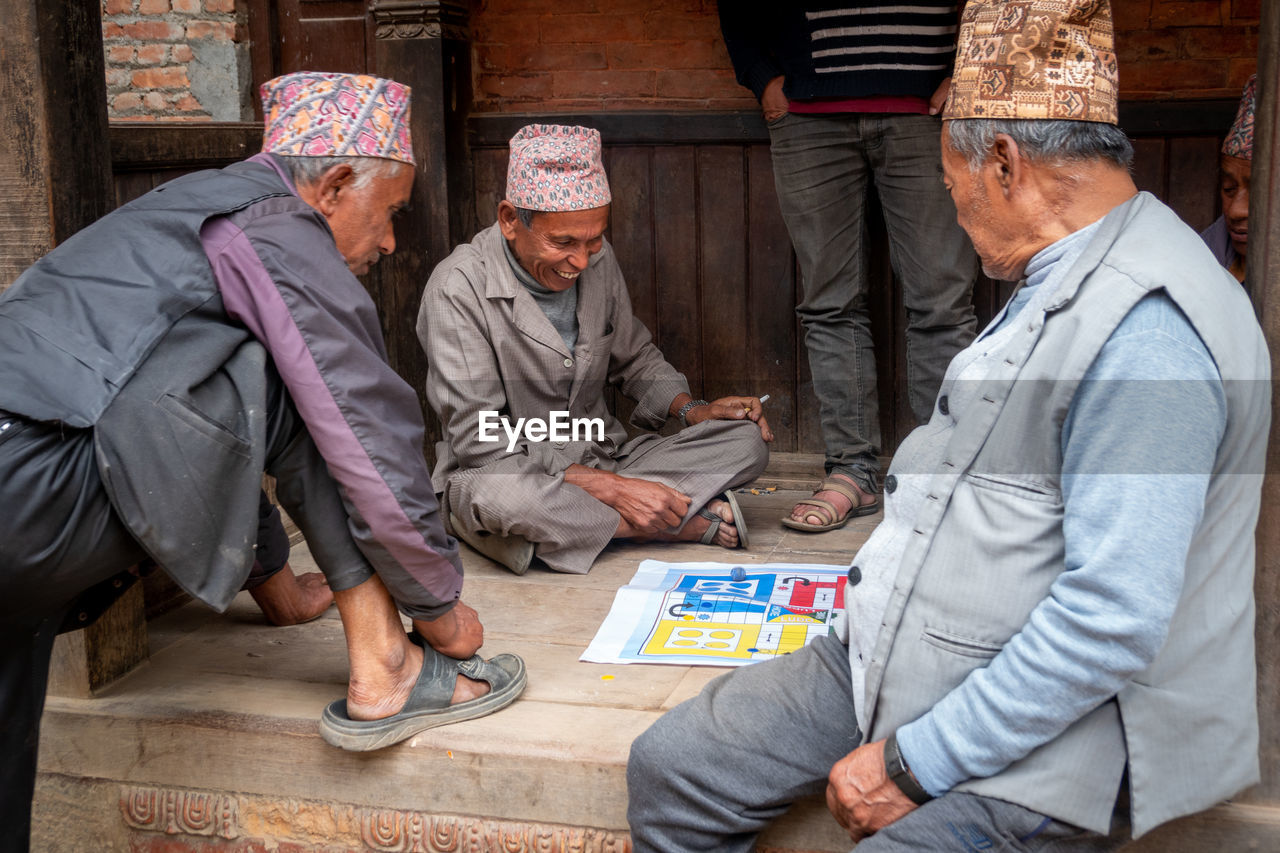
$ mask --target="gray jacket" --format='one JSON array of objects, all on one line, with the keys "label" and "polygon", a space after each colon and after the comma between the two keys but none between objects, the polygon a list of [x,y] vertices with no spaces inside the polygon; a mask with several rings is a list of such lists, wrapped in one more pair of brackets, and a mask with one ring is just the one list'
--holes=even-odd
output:
[{"label": "gray jacket", "polygon": [[1117,696],[1077,721],[1061,735],[991,778],[970,780],[955,789],[1008,800],[1095,831],[1106,832],[1127,753],[1134,834],[1223,800],[1258,780],[1253,613],[1254,538],[1270,415],[1269,354],[1243,289],[1225,286],[1224,274],[1183,222],[1145,192],[1110,213],[1041,316],[1011,337],[979,392],[983,405],[950,429],[943,461],[931,478],[930,499],[914,522],[866,675],[868,738],[877,740],[922,715],[1019,632],[1064,567],[1061,478],[1061,428],[1078,384],[1117,325],[1145,294],[1163,287],[1189,319],[1217,364],[1227,401],[1227,426],[1209,483],[1204,515],[1188,552],[1183,592],[1166,643],[1148,669],[1134,678]]}]

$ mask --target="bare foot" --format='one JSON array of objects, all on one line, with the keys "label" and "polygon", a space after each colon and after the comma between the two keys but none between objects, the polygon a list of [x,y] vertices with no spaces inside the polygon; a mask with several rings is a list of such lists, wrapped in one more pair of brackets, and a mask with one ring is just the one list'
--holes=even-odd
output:
[{"label": "bare foot", "polygon": [[[365,680],[359,683],[353,678],[348,686],[347,707],[348,717],[354,720],[376,720],[392,716],[402,710],[416,682],[422,667],[423,650],[406,640],[404,651],[396,653],[395,660],[389,661],[386,668],[377,678]],[[486,695],[491,689],[490,684],[458,675],[450,704],[454,705]]]},{"label": "bare foot", "polygon": [[312,572],[296,577],[287,562],[283,569],[249,592],[271,625],[288,626],[307,622],[321,615],[335,600],[322,573]]},{"label": "bare foot", "polygon": [[[798,504],[793,508],[790,518],[808,525],[819,526],[834,522],[848,515],[854,508],[852,501],[842,493],[830,490],[824,490],[815,493],[812,497],[832,503],[838,512],[837,518],[829,518],[826,513],[811,505]],[[838,480],[853,490],[859,497],[858,506],[861,507],[874,502],[875,498],[862,489],[853,479],[844,474],[835,473],[828,475],[828,479]]]}]

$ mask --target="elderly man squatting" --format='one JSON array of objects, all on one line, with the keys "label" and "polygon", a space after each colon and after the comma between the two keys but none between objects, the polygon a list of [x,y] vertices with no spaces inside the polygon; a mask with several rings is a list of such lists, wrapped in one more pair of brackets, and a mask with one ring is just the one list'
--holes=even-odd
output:
[{"label": "elderly man squatting", "polygon": [[[596,129],[530,124],[512,138],[505,198],[498,205],[497,222],[457,249],[434,270],[422,297],[417,330],[429,360],[426,394],[443,427],[434,474],[456,534],[519,574],[527,570],[534,556],[557,571],[585,573],[612,539],[689,540],[731,548],[748,545],[746,526],[730,489],[758,477],[766,464],[771,433],[757,397],[731,396],[709,402],[692,399],[686,379],[663,358],[643,324],[634,316],[622,272],[605,237],[612,197],[601,159],[601,139]],[[509,425],[523,418],[549,419],[552,412],[566,412],[570,419],[600,424],[596,434],[557,442],[523,435],[518,444],[483,440],[486,418],[502,417]],[[630,421],[641,428],[657,429],[674,416],[686,428],[672,437],[646,433],[628,441],[624,427],[606,408],[605,383],[638,402]]]},{"label": "elderly man squatting", "polygon": [[[486,713],[514,699],[524,686],[523,662],[511,655],[481,661],[483,628],[475,612],[459,600],[462,576],[455,543],[444,531],[421,451],[422,421],[416,395],[388,366],[374,306],[356,277],[396,247],[391,218],[409,201],[414,178],[406,86],[372,77],[308,72],[280,77],[262,87],[267,119],[263,153],[222,170],[197,173],[161,186],[76,234],[28,269],[0,298],[0,568],[0,726],[9,849],[25,849],[44,687],[53,640],[68,615],[104,608],[134,579],[128,568],[148,558],[161,565],[193,596],[221,611],[231,602],[254,562],[262,471],[276,475],[280,504],[296,519],[333,590],[347,637],[351,674],[347,697],[326,709],[321,734],[346,748],[368,749],[394,742],[429,726]],[[406,636],[396,606],[414,621],[416,635]]]},{"label": "elderly man squatting", "polygon": [[1256,524],[1270,411],[1268,352],[1248,300],[1182,221],[1130,179],[1131,146],[1115,123],[1116,67],[1109,6],[1097,0],[1034,0],[1030,4],[968,3],[942,141],[945,182],[989,276],[1022,282],[1009,304],[948,370],[933,417],[903,442],[887,478],[885,518],[853,560],[847,585],[848,646],[830,638],[780,660],[736,670],[662,718],[634,744],[628,774],[632,836],[638,851],[749,850],[758,831],[799,797],[825,791],[829,809],[864,851],[987,849],[1017,839],[1018,849],[1103,850],[1230,796],[1258,780],[1252,581]]}]

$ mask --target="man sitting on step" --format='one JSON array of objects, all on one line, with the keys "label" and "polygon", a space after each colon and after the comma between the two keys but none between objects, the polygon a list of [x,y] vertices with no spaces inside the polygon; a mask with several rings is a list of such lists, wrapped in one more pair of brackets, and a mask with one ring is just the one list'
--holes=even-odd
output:
[{"label": "man sitting on step", "polygon": [[[586,573],[602,549],[615,538],[695,541],[731,548],[748,546],[746,529],[730,489],[755,479],[765,468],[772,436],[757,397],[729,396],[710,402],[692,399],[686,379],[664,359],[633,310],[615,255],[603,236],[609,220],[611,194],[602,163],[600,133],[585,127],[529,125],[511,139],[506,197],[498,206],[498,221],[456,250],[435,269],[422,297],[417,328],[429,361],[426,394],[443,427],[433,477],[456,535],[517,573],[525,572],[534,556],[557,571]],[[674,417],[684,428],[672,437],[646,433],[632,439],[605,405],[606,382],[637,403],[631,423],[655,430]]]}]

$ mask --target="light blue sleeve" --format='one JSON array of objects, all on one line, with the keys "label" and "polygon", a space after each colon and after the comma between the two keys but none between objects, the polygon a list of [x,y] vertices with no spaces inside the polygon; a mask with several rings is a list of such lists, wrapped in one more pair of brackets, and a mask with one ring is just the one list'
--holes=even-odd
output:
[{"label": "light blue sleeve", "polygon": [[1065,568],[1023,628],[985,668],[978,669],[925,715],[898,730],[899,747],[919,782],[936,797],[968,778],[988,778],[1060,734],[1074,722],[1115,695],[1128,680],[1148,666],[1163,644],[1181,592],[1187,549],[1202,515],[1209,476],[1226,424],[1226,401],[1217,368],[1187,319],[1167,295],[1159,291],[1143,299],[1113,333],[1076,393],[1062,433]]}]

